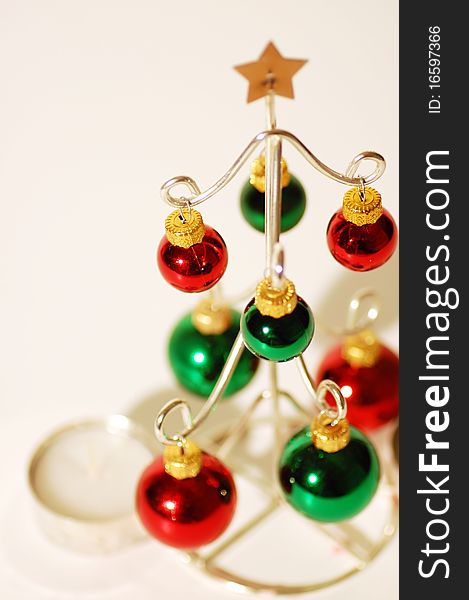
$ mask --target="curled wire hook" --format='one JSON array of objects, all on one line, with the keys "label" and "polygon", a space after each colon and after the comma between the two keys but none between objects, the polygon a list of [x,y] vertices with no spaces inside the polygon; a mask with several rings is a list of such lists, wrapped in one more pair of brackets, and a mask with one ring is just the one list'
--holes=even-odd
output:
[{"label": "curled wire hook", "polygon": [[[364,288],[355,292],[350,301],[347,313],[346,324],[343,335],[352,335],[370,327],[376,320],[379,314],[380,308],[380,302],[377,294],[371,288]],[[363,315],[363,308],[365,301],[369,301],[369,307]]]},{"label": "curled wire hook", "polygon": [[[303,355],[296,358],[296,363],[303,382],[308,392],[319,410],[321,414],[325,414],[332,419],[331,425],[336,425],[342,419],[346,417],[347,411],[347,406],[346,401],[338,385],[331,380],[327,379],[321,381],[317,387],[308,371]],[[330,406],[326,399],[326,395],[328,392],[332,395],[335,401],[336,405],[335,409]]]},{"label": "curled wire hook", "polygon": [[[319,320],[317,327],[331,335],[342,337],[356,334],[363,330],[371,327],[379,315],[381,304],[377,293],[370,288],[362,288],[354,293],[350,300],[346,315],[345,326],[337,328],[331,327]],[[365,312],[364,310],[365,304],[370,304]]]},{"label": "curled wire hook", "polygon": [[[331,380],[327,379],[321,381],[317,387],[308,371],[303,355],[301,355],[295,359],[303,382],[308,392],[321,413],[326,415],[333,420],[331,424],[335,425],[347,415],[347,408],[346,401],[338,385]],[[328,391],[333,397],[336,404],[336,409],[333,409],[326,400],[326,395]]]},{"label": "curled wire hook", "polygon": [[171,412],[173,412],[177,409],[181,412],[184,425],[184,432],[191,429],[193,424],[193,419],[192,412],[188,404],[184,401],[180,399],[173,399],[164,405],[155,419],[154,426],[154,432],[159,442],[165,445],[180,445],[185,443],[185,438],[184,433],[178,433],[169,437],[164,430],[164,422]]},{"label": "curled wire hook", "polygon": [[[154,431],[157,438],[163,445],[180,445],[184,443],[187,436],[192,434],[207,418],[219,401],[226,389],[240,359],[245,347],[241,331],[234,342],[224,366],[212,391],[197,414],[193,416],[189,405],[184,401],[180,399],[174,399],[165,404],[159,412],[155,420],[154,427]],[[176,434],[171,436],[166,434],[164,427],[164,422],[171,412],[177,409],[182,413],[184,428]]]},{"label": "curled wire hook", "polygon": [[[333,419],[330,425],[333,426],[337,425],[339,421],[345,418],[347,413],[347,406],[346,401],[338,385],[331,380],[325,379],[320,382],[316,391],[316,398],[315,400],[317,405],[320,410],[320,414],[324,414]],[[326,400],[326,393],[330,393],[333,397],[336,404],[336,409],[332,408]]]},{"label": "curled wire hook", "polygon": [[[354,184],[356,185],[370,183],[374,181],[380,177],[384,171],[386,166],[385,159],[380,155],[371,151],[363,152],[354,157],[348,166],[345,172],[345,176],[349,179],[358,179],[360,180]],[[364,162],[372,160],[375,164],[375,171],[370,176],[364,177],[356,177],[356,174],[360,165]]]},{"label": "curled wire hook", "polygon": [[[200,189],[194,179],[188,176],[177,176],[165,182],[161,187],[160,191],[162,198],[167,204],[180,209],[181,213],[183,208],[191,208],[193,198],[195,198],[201,194]],[[171,194],[171,190],[178,185],[184,185],[190,192],[190,197],[175,197]]]},{"label": "curled wire hook", "polygon": [[278,242],[276,242],[273,247],[271,258],[271,262],[269,272],[271,279],[271,284],[273,288],[278,289],[282,289],[284,285],[285,281],[284,270],[284,262],[285,256],[283,246]]}]

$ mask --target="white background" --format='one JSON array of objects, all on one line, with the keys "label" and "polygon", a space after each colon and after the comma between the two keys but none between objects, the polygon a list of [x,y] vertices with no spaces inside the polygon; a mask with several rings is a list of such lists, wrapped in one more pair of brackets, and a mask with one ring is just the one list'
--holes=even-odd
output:
[{"label": "white background", "polygon": [[[294,79],[296,101],[278,99],[278,125],[295,133],[323,162],[342,172],[356,153],[371,148],[387,158],[387,171],[377,185],[386,207],[398,218],[398,67],[397,2],[372,0],[232,1],[80,0],[0,1],[0,394],[2,425],[0,437],[0,596],[6,600],[60,598],[153,598],[167,595],[196,598],[225,598],[224,593],[196,578],[156,544],[130,550],[112,586],[101,585],[90,561],[87,581],[66,593],[54,585],[54,560],[67,561],[67,553],[50,547],[50,574],[37,576],[24,522],[29,509],[25,472],[30,451],[52,428],[73,418],[122,412],[136,414],[143,399],[156,395],[173,384],[166,360],[166,338],[179,316],[193,306],[194,299],[167,286],[156,270],[155,253],[168,209],[159,198],[159,185],[174,175],[188,174],[204,189],[217,179],[264,124],[263,102],[246,105],[247,83],[230,66],[255,60],[270,39],[286,57],[310,59]],[[349,295],[362,286],[373,286],[384,301],[378,331],[389,347],[397,348],[397,255],[383,268],[364,275],[348,272],[330,257],[324,238],[329,217],[340,205],[345,188],[313,171],[290,147],[284,151],[291,171],[301,179],[308,193],[308,210],[300,226],[284,236],[288,274],[323,326],[342,326]],[[248,167],[225,190],[202,207],[204,220],[222,233],[231,255],[224,281],[227,293],[234,293],[261,278],[263,267],[263,238],[243,221],[238,208],[238,192],[248,173]],[[316,597],[390,600],[397,598],[397,544],[396,540],[366,572]],[[313,370],[326,348],[336,341],[319,331],[306,357]],[[284,386],[298,385],[295,371],[287,364],[281,374]],[[31,521],[31,539],[39,535]]]}]

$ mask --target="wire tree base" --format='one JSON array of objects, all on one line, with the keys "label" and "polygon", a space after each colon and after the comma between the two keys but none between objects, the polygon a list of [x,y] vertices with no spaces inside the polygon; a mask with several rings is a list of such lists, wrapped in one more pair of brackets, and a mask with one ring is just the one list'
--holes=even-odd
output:
[{"label": "wire tree base", "polygon": [[[274,391],[264,391],[248,407],[233,427],[204,436],[203,444],[206,449],[229,465],[236,477],[240,498],[240,514],[226,533],[215,543],[199,551],[181,552],[183,562],[190,565],[205,575],[225,585],[229,590],[241,593],[261,592],[276,595],[290,595],[316,591],[338,583],[364,570],[390,541],[397,529],[398,515],[397,469],[390,458],[381,456],[382,478],[376,496],[368,508],[354,520],[335,524],[321,524],[301,516],[284,502],[277,486],[277,470],[279,449],[290,434],[304,425],[307,419],[302,408],[290,394],[281,390],[276,393],[274,380]],[[274,410],[270,406],[270,416],[257,416],[256,411],[273,402]],[[261,456],[252,447],[252,440],[262,441]],[[280,400],[286,409],[284,417],[280,415]],[[267,443],[268,429],[273,439]],[[295,414],[288,410],[288,405],[294,409]]]}]

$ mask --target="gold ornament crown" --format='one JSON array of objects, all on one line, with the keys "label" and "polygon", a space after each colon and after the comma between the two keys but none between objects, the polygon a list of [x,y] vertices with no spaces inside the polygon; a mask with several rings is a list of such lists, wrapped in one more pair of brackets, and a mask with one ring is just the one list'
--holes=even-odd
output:
[{"label": "gold ornament crown", "polygon": [[343,207],[342,211],[346,220],[351,222],[356,225],[361,226],[375,223],[379,219],[383,212],[382,201],[380,193],[376,190],[367,186],[363,191],[358,188],[351,188],[345,194],[343,200]]},{"label": "gold ornament crown", "polygon": [[[251,163],[250,183],[261,193],[265,193],[265,155],[263,153]],[[286,161],[282,157],[281,162],[281,187],[284,188],[290,183],[290,176]]]},{"label": "gold ornament crown", "polygon": [[353,368],[368,367],[373,367],[376,363],[381,353],[381,345],[377,338],[371,330],[364,330],[356,334],[348,336],[345,339],[342,348],[342,356]]},{"label": "gold ornament crown", "polygon": [[312,441],[315,447],[328,453],[334,453],[340,451],[348,445],[350,438],[350,429],[348,419],[340,419],[337,424],[331,425],[333,419],[322,412],[321,414],[313,420],[311,427]]},{"label": "gold ornament crown", "polygon": [[284,285],[280,290],[272,287],[270,278],[265,278],[256,286],[255,300],[255,304],[257,308],[262,315],[269,316],[277,319],[293,312],[297,305],[297,297],[294,284],[290,280],[285,280]]},{"label": "gold ornament crown", "polygon": [[229,328],[232,323],[232,312],[229,306],[225,305],[215,306],[213,302],[210,298],[202,300],[195,308],[192,314],[192,322],[195,328],[203,335],[218,335],[223,333]]},{"label": "gold ornament crown", "polygon": [[183,444],[171,445],[165,446],[163,456],[164,469],[166,473],[179,480],[196,477],[200,471],[202,466],[202,452],[198,446],[190,440],[185,440]]},{"label": "gold ornament crown", "polygon": [[201,214],[197,210],[185,208],[181,210],[178,209],[172,212],[165,220],[165,230],[168,241],[172,244],[186,249],[201,242],[205,234],[205,228]]}]

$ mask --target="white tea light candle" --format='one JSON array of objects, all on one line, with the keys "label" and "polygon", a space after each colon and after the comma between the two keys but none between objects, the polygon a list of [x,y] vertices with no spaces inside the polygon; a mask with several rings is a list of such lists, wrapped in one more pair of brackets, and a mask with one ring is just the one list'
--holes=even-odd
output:
[{"label": "white tea light candle", "polygon": [[30,487],[36,500],[40,522],[47,535],[55,541],[72,549],[89,552],[102,552],[114,550],[145,536],[134,513],[135,488],[139,475],[157,451],[157,443],[146,432],[126,417],[117,414],[104,420],[79,422],[68,425],[55,432],[42,443],[32,457],[29,470]]}]

